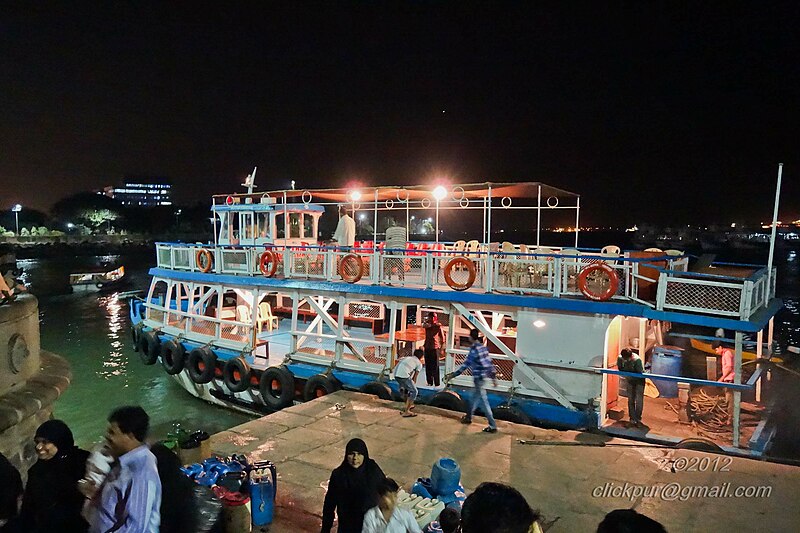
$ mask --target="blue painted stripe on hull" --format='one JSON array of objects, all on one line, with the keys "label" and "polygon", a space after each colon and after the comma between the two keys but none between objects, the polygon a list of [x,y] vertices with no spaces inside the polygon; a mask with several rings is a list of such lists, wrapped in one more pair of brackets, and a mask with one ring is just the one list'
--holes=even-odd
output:
[{"label": "blue painted stripe on hull", "polygon": [[676,312],[656,311],[645,305],[635,303],[601,302],[575,299],[486,293],[443,291],[420,288],[407,288],[360,284],[351,284],[311,280],[280,279],[178,271],[153,267],[148,273],[153,276],[182,281],[237,286],[257,287],[275,291],[293,289],[357,294],[365,297],[374,296],[429,300],[445,302],[456,302],[464,304],[495,305],[522,308],[532,308],[581,313],[630,316],[748,332],[758,332],[783,306],[781,299],[774,299],[768,308],[761,310],[749,321]]}]

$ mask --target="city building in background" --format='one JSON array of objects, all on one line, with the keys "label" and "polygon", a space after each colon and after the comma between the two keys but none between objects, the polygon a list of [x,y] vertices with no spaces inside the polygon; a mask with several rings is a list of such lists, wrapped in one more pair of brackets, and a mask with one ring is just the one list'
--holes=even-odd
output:
[{"label": "city building in background", "polygon": [[113,188],[108,187],[104,189],[104,194],[108,195],[116,199],[124,205],[148,207],[163,206],[172,205],[172,198],[171,198],[172,186],[168,181],[162,178],[135,176],[125,178],[123,187]]}]

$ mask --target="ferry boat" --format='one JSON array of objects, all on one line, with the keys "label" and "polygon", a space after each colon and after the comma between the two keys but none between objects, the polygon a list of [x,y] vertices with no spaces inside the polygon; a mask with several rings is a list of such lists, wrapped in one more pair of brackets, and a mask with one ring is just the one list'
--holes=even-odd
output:
[{"label": "ferry boat", "polygon": [[[488,396],[496,419],[561,428],[585,429],[671,445],[696,441],[737,454],[765,454],[775,430],[769,403],[766,362],[772,355],[773,320],[783,303],[775,297],[775,270],[753,265],[711,264],[692,272],[690,258],[678,250],[625,251],[611,244],[600,250],[579,248],[580,195],[541,183],[494,183],[253,192],[251,179],[247,193],[213,196],[211,208],[215,232],[210,243],[157,242],[157,261],[146,297],[131,301],[132,341],[144,364],[160,364],[190,393],[209,402],[254,413],[271,412],[345,388],[396,400],[400,391],[390,375],[396,361],[423,343],[425,315],[436,314],[446,336],[441,375],[461,366],[469,351],[469,330],[477,327],[489,348],[497,371],[498,386],[488,385]],[[624,347],[639,352],[651,370],[647,376],[665,396],[677,389],[677,398],[645,398],[644,428],[626,427],[620,378],[633,375],[617,370],[617,357]],[[723,341],[735,350],[735,383],[718,383],[720,362],[703,358],[700,377],[681,370],[678,342],[686,337]],[[468,372],[436,388],[420,384],[420,403],[461,411],[475,392]],[[691,420],[703,422],[697,398],[724,398],[726,389],[733,392],[734,414],[730,431],[697,433]],[[334,222],[341,211],[370,226],[371,238],[347,246],[319,241],[321,219]],[[424,216],[433,240],[408,242],[403,249],[387,249],[378,232],[389,216],[407,228]],[[544,217],[574,220],[574,246],[549,246],[540,240]],[[440,243],[440,213],[466,230],[475,226],[475,239]],[[499,222],[530,226],[532,242],[496,242]],[[743,345],[754,336],[759,364],[742,365]],[[723,340],[711,336],[719,327],[730,333]]]},{"label": "ferry boat", "polygon": [[97,271],[74,273],[70,274],[69,278],[69,282],[73,292],[77,293],[90,292],[107,291],[117,289],[121,287],[126,283],[124,265],[109,271]]}]

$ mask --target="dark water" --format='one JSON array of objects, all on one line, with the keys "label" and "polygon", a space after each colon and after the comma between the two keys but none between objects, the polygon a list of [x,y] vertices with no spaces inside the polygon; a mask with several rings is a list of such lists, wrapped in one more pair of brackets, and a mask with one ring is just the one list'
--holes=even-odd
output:
[{"label": "dark water", "polygon": [[149,283],[147,272],[151,257],[96,256],[74,258],[66,260],[19,260],[17,264],[25,270],[25,281],[39,298],[42,348],[67,358],[72,367],[73,383],[55,405],[55,416],[66,421],[73,430],[78,444],[88,446],[102,437],[109,412],[116,406],[132,404],[141,405],[151,417],[152,436],[163,439],[176,421],[188,429],[201,429],[213,433],[251,420],[249,416],[213,406],[193,397],[167,376],[160,365],[145,366],[131,349],[129,329],[130,325],[128,303],[113,294],[68,294],[68,274],[109,261],[124,264],[133,284],[123,290],[145,289]]},{"label": "dark water", "polygon": [[[128,304],[114,294],[102,295],[95,294],[77,295],[68,294],[68,274],[105,263],[124,264],[132,285],[121,290],[146,289],[149,283],[147,271],[154,261],[154,251],[124,256],[93,256],[56,259],[31,259],[17,261],[25,271],[24,280],[40,301],[42,347],[68,359],[73,368],[74,378],[72,385],[56,404],[55,415],[69,422],[80,444],[86,445],[102,437],[107,415],[113,407],[128,404],[141,404],[151,416],[154,436],[163,437],[175,421],[187,427],[216,432],[239,424],[251,419],[245,415],[209,405],[191,396],[164,373],[160,365],[145,366],[130,348]],[[781,346],[800,345],[800,259],[796,250],[782,248],[776,253],[775,264],[778,269],[778,295],[784,299],[786,307],[777,318],[775,324],[776,338]],[[795,429],[800,426],[800,379],[786,374],[779,379],[781,400],[792,408],[783,411],[787,418],[780,436],[777,454],[800,457],[800,438]],[[581,235],[581,247],[598,247],[608,244],[630,247],[624,234],[585,233]],[[718,260],[766,264],[768,252],[764,249],[750,254],[723,252],[718,255]]]}]

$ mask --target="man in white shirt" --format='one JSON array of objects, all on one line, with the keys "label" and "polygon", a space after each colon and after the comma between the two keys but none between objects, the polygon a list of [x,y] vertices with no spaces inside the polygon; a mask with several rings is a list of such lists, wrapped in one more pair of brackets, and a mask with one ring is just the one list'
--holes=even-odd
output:
[{"label": "man in white shirt", "polygon": [[420,360],[424,357],[424,351],[421,349],[415,349],[413,356],[403,357],[397,364],[394,370],[394,376],[400,387],[401,392],[406,395],[405,407],[401,412],[403,417],[412,417],[417,415],[412,412],[414,401],[418,395],[418,391],[415,384],[417,377],[422,369],[422,364]]},{"label": "man in white shirt", "polygon": [[340,218],[337,227],[333,236],[333,240],[337,242],[340,247],[352,248],[355,242],[356,228],[355,220],[344,210],[340,206],[339,210]]},{"label": "man in white shirt", "polygon": [[368,510],[364,517],[362,533],[423,533],[412,513],[407,509],[402,508],[397,505],[397,493],[400,487],[392,478],[386,478],[378,487],[379,504]]}]

